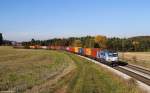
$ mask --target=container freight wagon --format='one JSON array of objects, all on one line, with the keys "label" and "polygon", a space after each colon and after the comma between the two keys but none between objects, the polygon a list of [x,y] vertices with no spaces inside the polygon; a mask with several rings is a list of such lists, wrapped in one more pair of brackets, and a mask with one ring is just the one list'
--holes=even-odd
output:
[{"label": "container freight wagon", "polygon": [[79,48],[79,53],[80,55],[84,55],[84,48]]},{"label": "container freight wagon", "polygon": [[48,49],[48,46],[41,46],[42,49]]},{"label": "container freight wagon", "polygon": [[51,49],[51,46],[47,46],[47,49]]},{"label": "container freight wagon", "polygon": [[53,50],[55,50],[55,46],[53,46],[49,47]]},{"label": "container freight wagon", "polygon": [[69,51],[70,49],[70,47],[66,47],[66,51]]},{"label": "container freight wagon", "polygon": [[62,48],[59,46],[55,46],[56,51],[57,50],[60,50]]},{"label": "container freight wagon", "polygon": [[42,46],[38,45],[35,45],[35,49],[42,49]]},{"label": "container freight wagon", "polygon": [[56,46],[52,46],[52,49],[55,50],[56,50]]},{"label": "container freight wagon", "polygon": [[84,55],[90,57],[91,57],[91,53],[92,49],[90,48],[84,48]]},{"label": "container freight wagon", "polygon": [[74,47],[75,51],[74,49],[75,53],[79,54],[79,51],[80,47]]},{"label": "container freight wagon", "polygon": [[60,46],[60,50],[66,50],[66,47],[64,46]]},{"label": "container freight wagon", "polygon": [[69,50],[69,52],[75,53],[75,48],[74,47],[70,47]]},{"label": "container freight wagon", "polygon": [[92,58],[95,59],[97,58],[98,52],[100,52],[100,48],[92,48],[91,55]]},{"label": "container freight wagon", "polygon": [[29,46],[30,49],[35,49],[35,46]]}]

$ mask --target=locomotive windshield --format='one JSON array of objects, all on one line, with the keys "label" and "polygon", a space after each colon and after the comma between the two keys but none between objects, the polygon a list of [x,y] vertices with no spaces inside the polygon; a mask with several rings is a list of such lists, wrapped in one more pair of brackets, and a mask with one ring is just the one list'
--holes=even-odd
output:
[{"label": "locomotive windshield", "polygon": [[108,55],[110,57],[117,57],[119,55],[117,53],[109,52]]}]

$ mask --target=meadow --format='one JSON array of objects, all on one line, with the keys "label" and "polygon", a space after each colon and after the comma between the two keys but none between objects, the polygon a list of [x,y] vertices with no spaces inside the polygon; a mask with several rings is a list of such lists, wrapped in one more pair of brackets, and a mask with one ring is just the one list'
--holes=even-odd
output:
[{"label": "meadow", "polygon": [[145,93],[139,89],[136,84],[135,80],[132,79],[128,80],[124,80],[118,76],[99,66],[85,59],[79,57],[73,54],[62,51],[44,50],[19,49],[14,49],[10,47],[0,47],[0,91],[13,91],[16,93]]},{"label": "meadow", "polygon": [[136,65],[142,66],[148,69],[150,69],[150,52],[125,52],[123,53],[119,53],[119,55],[120,59],[126,62]]}]

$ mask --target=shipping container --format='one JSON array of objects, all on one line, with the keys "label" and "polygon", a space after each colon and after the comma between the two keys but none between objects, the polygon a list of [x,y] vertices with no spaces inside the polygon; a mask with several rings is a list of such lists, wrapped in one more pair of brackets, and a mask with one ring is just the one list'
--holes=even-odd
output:
[{"label": "shipping container", "polygon": [[79,53],[80,55],[84,55],[84,49],[83,48],[79,48]]},{"label": "shipping container", "polygon": [[66,48],[64,46],[60,46],[60,50],[64,50]]},{"label": "shipping container", "polygon": [[66,47],[66,51],[69,51],[70,49],[70,47]]},{"label": "shipping container", "polygon": [[75,51],[75,53],[79,53],[79,51],[80,47],[74,47]]},{"label": "shipping container", "polygon": [[54,50],[56,48],[53,46],[51,46],[51,49]]},{"label": "shipping container", "polygon": [[56,46],[53,46],[53,49],[56,50]]},{"label": "shipping container", "polygon": [[84,48],[84,54],[87,56],[91,56],[91,48]]},{"label": "shipping container", "polygon": [[59,46],[55,46],[56,51],[57,50],[60,50],[62,48]]},{"label": "shipping container", "polygon": [[51,49],[51,46],[47,46],[47,49]]},{"label": "shipping container", "polygon": [[38,45],[35,45],[35,48],[38,49],[42,49],[42,46]]},{"label": "shipping container", "polygon": [[29,46],[30,49],[35,49],[35,46]]},{"label": "shipping container", "polygon": [[42,49],[48,49],[48,47],[46,46],[41,46]]},{"label": "shipping container", "polygon": [[86,55],[86,48],[83,48],[83,55]]},{"label": "shipping container", "polygon": [[75,48],[74,47],[70,47],[69,51],[71,52],[75,52]]},{"label": "shipping container", "polygon": [[91,54],[92,58],[96,58],[97,56],[97,52],[100,51],[100,48],[92,48],[92,53]]}]

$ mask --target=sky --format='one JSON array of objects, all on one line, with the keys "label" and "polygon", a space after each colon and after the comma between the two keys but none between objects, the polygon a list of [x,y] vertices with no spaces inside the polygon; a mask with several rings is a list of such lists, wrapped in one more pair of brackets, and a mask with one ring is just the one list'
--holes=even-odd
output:
[{"label": "sky", "polygon": [[150,0],[0,0],[0,32],[3,33],[4,39],[18,41],[27,41],[32,39],[33,38],[42,40],[54,38],[64,38],[72,36],[77,37],[89,35],[95,36],[93,35],[104,35],[108,37],[128,37],[142,35],[150,35]]}]

